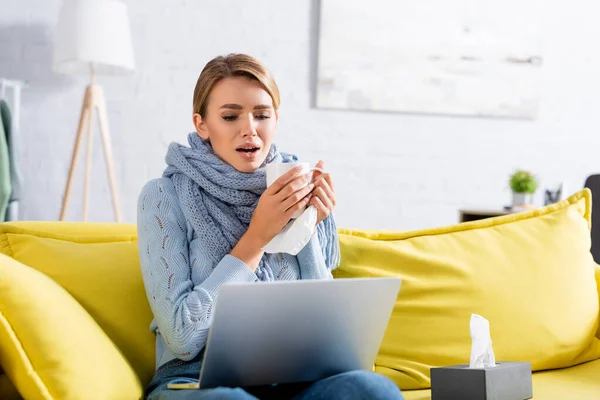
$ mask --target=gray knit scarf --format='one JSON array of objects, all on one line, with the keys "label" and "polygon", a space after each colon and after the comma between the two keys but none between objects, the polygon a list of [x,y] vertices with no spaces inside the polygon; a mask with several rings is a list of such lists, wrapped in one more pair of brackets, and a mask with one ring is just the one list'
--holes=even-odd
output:
[{"label": "gray knit scarf", "polygon": [[[202,139],[194,131],[188,135],[189,148],[177,143],[170,144],[166,157],[167,167],[162,175],[171,178],[179,198],[185,216],[210,251],[209,255],[216,264],[232,249],[247,230],[253,213],[261,195],[266,189],[266,164],[273,162],[295,162],[299,159],[293,154],[279,152],[276,145],[272,145],[264,163],[255,172],[249,173],[240,172],[222,160],[215,154],[210,142]],[[333,218],[329,216],[317,226],[317,232],[328,268],[336,267],[339,260],[339,246],[336,228]],[[263,258],[256,273],[263,281],[272,279],[266,271]]]}]

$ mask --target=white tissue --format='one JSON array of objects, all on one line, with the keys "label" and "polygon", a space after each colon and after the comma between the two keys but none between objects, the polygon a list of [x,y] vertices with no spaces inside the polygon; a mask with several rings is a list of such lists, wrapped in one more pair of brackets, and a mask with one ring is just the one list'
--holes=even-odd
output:
[{"label": "white tissue", "polygon": [[317,209],[313,206],[309,206],[299,217],[291,221],[283,228],[281,232],[272,239],[263,249],[267,253],[287,253],[293,255],[297,255],[300,250],[308,243],[315,232],[315,228],[317,217]]},{"label": "white tissue", "polygon": [[479,368],[496,367],[495,358],[492,346],[489,321],[477,314],[472,314],[470,322],[470,335],[472,339],[472,344],[470,362],[470,368]]}]

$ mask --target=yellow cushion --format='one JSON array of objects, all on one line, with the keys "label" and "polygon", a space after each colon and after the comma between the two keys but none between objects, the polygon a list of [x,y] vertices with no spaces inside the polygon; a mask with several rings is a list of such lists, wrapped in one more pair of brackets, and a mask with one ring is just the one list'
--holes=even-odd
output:
[{"label": "yellow cushion", "polygon": [[141,274],[137,245],[136,227],[132,224],[97,223],[37,222],[14,222],[0,224],[0,251],[49,276],[69,292],[88,312],[123,353],[139,376],[144,385],[149,381],[154,373],[155,337],[149,329],[152,313],[148,303]]},{"label": "yellow cushion", "polygon": [[142,394],[142,387],[137,376],[125,358],[88,313],[62,288],[47,276],[0,253],[0,341],[0,362],[9,377],[24,398],[37,399],[139,399]]},{"label": "yellow cushion", "polygon": [[599,318],[598,292],[594,275],[597,269],[590,252],[590,227],[591,193],[586,189],[559,203],[531,211],[440,228],[406,233],[345,230],[340,231],[342,262],[334,274],[335,278],[394,276],[403,277],[403,283],[376,362],[376,371],[390,377],[403,389],[430,388],[429,370],[433,367],[469,362],[471,342],[469,327],[471,313],[479,314],[490,321],[494,352],[498,361],[530,361],[534,370],[564,367],[600,358],[600,341],[596,336]]}]

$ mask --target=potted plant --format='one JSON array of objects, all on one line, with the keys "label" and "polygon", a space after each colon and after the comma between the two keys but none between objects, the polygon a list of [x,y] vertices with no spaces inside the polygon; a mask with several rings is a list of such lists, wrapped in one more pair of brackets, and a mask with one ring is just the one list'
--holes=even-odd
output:
[{"label": "potted plant", "polygon": [[509,183],[512,193],[512,207],[522,207],[531,204],[531,198],[538,188],[538,180],[533,174],[528,171],[522,170],[517,170],[511,175]]}]

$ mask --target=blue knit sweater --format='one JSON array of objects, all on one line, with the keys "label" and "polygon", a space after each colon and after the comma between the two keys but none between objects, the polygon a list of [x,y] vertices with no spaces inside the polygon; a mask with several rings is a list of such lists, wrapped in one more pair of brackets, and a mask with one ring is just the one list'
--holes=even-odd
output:
[{"label": "blue knit sweater", "polygon": [[[212,310],[221,286],[228,282],[254,282],[260,280],[258,275],[239,259],[227,253],[217,264],[207,257],[206,243],[202,242],[184,215],[172,181],[167,176],[149,181],[142,189],[138,202],[138,242],[142,274],[148,300],[154,316],[150,329],[156,333],[156,368],[174,358],[189,360],[195,357],[205,345],[212,318]],[[310,242],[295,257],[285,253],[275,254],[264,254],[263,259],[270,267],[276,280],[315,279],[332,279],[331,271],[327,268],[322,248],[328,239],[315,234]]]}]

